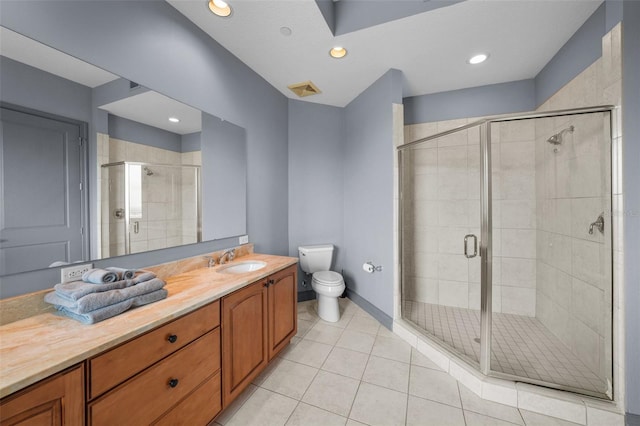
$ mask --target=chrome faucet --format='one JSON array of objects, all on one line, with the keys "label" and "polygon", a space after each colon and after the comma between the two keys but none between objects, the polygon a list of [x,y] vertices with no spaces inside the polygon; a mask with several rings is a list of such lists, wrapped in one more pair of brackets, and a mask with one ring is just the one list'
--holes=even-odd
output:
[{"label": "chrome faucet", "polygon": [[227,260],[232,261],[235,257],[235,248],[231,248],[233,249],[228,249],[223,252],[219,259],[219,264],[225,264]]},{"label": "chrome faucet", "polygon": [[209,256],[204,257],[208,260],[208,267],[210,268],[214,266],[215,266],[216,262],[216,258]]}]

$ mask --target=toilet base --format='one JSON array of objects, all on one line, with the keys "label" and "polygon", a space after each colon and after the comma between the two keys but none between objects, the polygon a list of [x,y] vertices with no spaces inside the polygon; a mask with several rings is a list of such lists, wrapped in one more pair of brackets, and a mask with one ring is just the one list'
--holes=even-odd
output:
[{"label": "toilet base", "polygon": [[340,311],[339,309],[338,298],[334,296],[325,296],[317,293],[318,311],[318,316],[323,320],[329,322],[335,322],[339,321],[340,317]]}]

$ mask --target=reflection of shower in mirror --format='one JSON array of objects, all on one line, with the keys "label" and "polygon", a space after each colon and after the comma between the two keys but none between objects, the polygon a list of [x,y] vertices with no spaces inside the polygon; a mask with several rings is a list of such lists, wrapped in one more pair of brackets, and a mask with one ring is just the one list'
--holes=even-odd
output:
[{"label": "reflection of shower in mirror", "polygon": [[202,241],[201,232],[200,166],[185,164],[138,163],[125,161],[101,165],[101,178],[103,182],[100,200],[101,205],[100,212],[111,212],[115,209],[119,209],[119,216],[113,218],[108,215],[100,217],[101,225],[101,256],[111,257],[186,244],[192,244]]}]

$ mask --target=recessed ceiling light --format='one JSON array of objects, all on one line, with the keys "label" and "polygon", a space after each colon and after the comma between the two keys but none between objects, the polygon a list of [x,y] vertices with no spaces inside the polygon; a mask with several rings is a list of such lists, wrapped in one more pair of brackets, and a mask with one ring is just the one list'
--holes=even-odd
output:
[{"label": "recessed ceiling light", "polygon": [[467,62],[470,64],[474,65],[479,64],[483,62],[487,59],[489,55],[487,54],[477,54],[470,58]]},{"label": "recessed ceiling light", "polygon": [[231,8],[228,3],[222,0],[209,0],[208,5],[211,12],[218,16],[223,17],[228,17],[232,12]]},{"label": "recessed ceiling light", "polygon": [[179,123],[180,121],[180,119],[176,117],[169,117],[168,120],[173,123]]},{"label": "recessed ceiling light", "polygon": [[347,55],[347,50],[343,47],[336,46],[331,49],[329,53],[331,57],[336,58],[342,58]]}]

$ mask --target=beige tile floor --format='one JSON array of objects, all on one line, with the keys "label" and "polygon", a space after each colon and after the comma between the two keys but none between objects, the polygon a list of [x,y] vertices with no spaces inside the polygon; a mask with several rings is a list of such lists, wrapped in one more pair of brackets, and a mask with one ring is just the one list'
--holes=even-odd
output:
[{"label": "beige tile floor", "polygon": [[478,426],[524,425],[528,426],[549,425],[558,426],[575,424],[481,399],[384,327],[376,320],[348,299],[340,299],[342,315],[338,323],[328,323],[319,319],[315,311],[315,301],[298,303],[298,333],[290,345],[242,395],[215,419],[214,425],[232,426],[237,425],[302,425],[306,426],[359,425],[432,425],[436,426],[457,425]]}]

